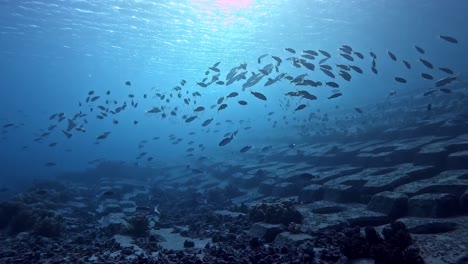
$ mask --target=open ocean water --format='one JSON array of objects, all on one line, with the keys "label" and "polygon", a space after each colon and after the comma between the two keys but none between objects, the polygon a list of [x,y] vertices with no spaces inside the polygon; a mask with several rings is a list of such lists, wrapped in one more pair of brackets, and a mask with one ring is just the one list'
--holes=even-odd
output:
[{"label": "open ocean water", "polygon": [[0,0],[0,187],[0,263],[436,263],[468,263],[468,45],[468,2],[460,0],[433,1],[421,0],[183,0],[179,1],[121,0]]}]

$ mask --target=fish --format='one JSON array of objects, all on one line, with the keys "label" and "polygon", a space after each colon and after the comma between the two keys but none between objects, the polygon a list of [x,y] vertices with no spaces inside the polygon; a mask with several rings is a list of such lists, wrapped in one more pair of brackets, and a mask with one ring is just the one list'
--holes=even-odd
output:
[{"label": "fish", "polygon": [[406,67],[407,69],[411,69],[411,67],[410,63],[404,60],[402,60],[402,61]]},{"label": "fish", "polygon": [[351,55],[344,53],[339,54],[344,58],[350,61],[354,61],[354,59]]},{"label": "fish", "polygon": [[266,58],[264,57],[268,56],[268,54],[265,54],[261,55],[260,58],[259,56],[257,60],[259,65],[261,63],[261,59]]},{"label": "fish", "polygon": [[433,69],[433,65],[429,62],[428,61],[421,58],[420,60],[427,68],[432,69]]},{"label": "fish", "polygon": [[192,169],[192,173],[197,174],[204,174],[205,172],[203,170],[199,169]]},{"label": "fish", "polygon": [[424,54],[425,54],[425,50],[420,47],[416,45],[414,45],[415,48],[419,53]]},{"label": "fish", "polygon": [[101,97],[99,96],[95,96],[91,98],[90,101],[93,102],[99,99]]},{"label": "fish", "polygon": [[200,106],[198,107],[193,111],[198,112],[200,112],[206,109],[202,106]]},{"label": "fish", "polygon": [[359,114],[363,114],[363,110],[359,108],[355,107],[357,108],[354,108],[356,112],[361,113]]},{"label": "fish", "polygon": [[339,88],[339,84],[338,84],[335,82],[326,82],[325,85],[333,88]]},{"label": "fish", "polygon": [[297,106],[295,110],[294,109],[295,112],[303,109],[306,108],[307,105],[306,104],[302,104],[298,106]]},{"label": "fish", "polygon": [[329,97],[328,98],[328,99],[332,99],[337,98],[343,95],[341,94],[343,93],[336,93],[334,94]]},{"label": "fish", "polygon": [[218,99],[217,104],[221,104],[224,100],[224,97],[222,97]]},{"label": "fish", "polygon": [[406,79],[405,79],[401,77],[395,77],[394,79],[398,82],[403,83],[407,83]]},{"label": "fish", "polygon": [[378,58],[377,57],[375,53],[371,51],[370,54],[370,55],[374,60]]},{"label": "fish", "polygon": [[389,56],[393,61],[397,61],[397,57],[390,51],[387,51],[387,52]]},{"label": "fish", "polygon": [[189,123],[193,121],[198,117],[196,116],[192,116],[186,119],[185,120],[186,123]]},{"label": "fish", "polygon": [[458,40],[450,36],[445,35],[441,35],[438,37],[446,41],[451,43],[456,44],[458,43]]},{"label": "fish", "polygon": [[291,53],[295,54],[296,52],[294,49],[290,48],[285,48],[285,50]]},{"label": "fish", "polygon": [[13,123],[9,123],[4,125],[3,124],[3,128],[7,128],[12,127],[15,125]]},{"label": "fish", "polygon": [[210,119],[208,119],[203,122],[202,125],[204,127],[208,126],[214,119],[212,118]]},{"label": "fish", "polygon": [[352,77],[351,76],[348,72],[341,70],[340,70],[339,74],[344,80],[349,81],[350,81]]},{"label": "fish", "polygon": [[458,77],[449,77],[441,79],[436,82],[436,87],[441,87],[446,85],[458,79],[456,78]]},{"label": "fish", "polygon": [[49,146],[49,147],[53,147],[57,145],[59,143],[56,142],[52,142],[54,143],[50,143]]},{"label": "fish", "polygon": [[246,146],[241,149],[240,152],[240,153],[244,153],[248,151],[254,147],[250,145],[251,146]]},{"label": "fish", "polygon": [[240,100],[237,102],[241,105],[247,105],[248,103],[246,101]]},{"label": "fish", "polygon": [[421,73],[421,76],[425,79],[429,80],[433,80],[433,76],[429,74],[425,73]]},{"label": "fish", "polygon": [[48,167],[52,167],[58,165],[56,163],[52,162],[49,162],[45,163],[45,166]]},{"label": "fish", "polygon": [[228,105],[227,104],[223,104],[218,107],[218,112],[227,108]]},{"label": "fish", "polygon": [[335,78],[335,76],[331,71],[321,68],[321,71],[331,78]]},{"label": "fish", "polygon": [[104,132],[104,133],[100,135],[95,139],[99,140],[102,140],[108,137],[111,133],[112,132]]},{"label": "fish", "polygon": [[276,62],[277,60],[277,65],[275,66],[279,67],[282,62],[282,59],[276,56],[272,56],[272,57]]},{"label": "fish", "polygon": [[362,69],[357,66],[350,65],[349,67],[355,71],[356,72],[360,74],[364,73],[363,72]]},{"label": "fish", "polygon": [[265,100],[267,100],[266,96],[261,93],[257,92],[255,92],[251,91],[251,94],[255,96],[257,98],[261,100],[267,101]]},{"label": "fish", "polygon": [[136,120],[134,120],[133,123],[135,125],[137,125],[139,122]]},{"label": "fish", "polygon": [[227,96],[225,97],[227,98],[233,98],[239,95],[237,92],[232,92]]},{"label": "fish", "polygon": [[220,146],[224,146],[228,144],[233,140],[234,136],[232,135],[229,137],[224,138],[222,141],[220,141],[218,145]]},{"label": "fish", "polygon": [[322,55],[328,58],[332,57],[331,56],[329,53],[323,50],[318,50]]},{"label": "fish", "polygon": [[64,130],[61,131],[68,137],[66,138],[71,138],[72,136],[72,134]]},{"label": "fish", "polygon": [[125,85],[130,86],[131,86],[131,82],[130,81],[126,81],[125,84]]},{"label": "fish", "polygon": [[447,88],[441,88],[440,91],[444,93],[451,93],[451,90]]},{"label": "fish", "polygon": [[448,74],[454,74],[454,73],[451,69],[444,67],[439,67],[439,71],[440,70]]},{"label": "fish", "polygon": [[364,55],[362,53],[354,51],[353,53],[360,59],[364,59]]},{"label": "fish", "polygon": [[378,70],[374,67],[371,68],[371,69],[374,74],[378,74]]},{"label": "fish", "polygon": [[304,50],[301,52],[312,55],[313,56],[318,56],[319,55],[316,51],[312,50]]},{"label": "fish", "polygon": [[426,108],[428,112],[429,111],[432,109],[432,105],[433,104],[429,103]]},{"label": "fish", "polygon": [[422,95],[426,96],[430,95],[437,91],[437,89],[432,89],[427,91]]}]

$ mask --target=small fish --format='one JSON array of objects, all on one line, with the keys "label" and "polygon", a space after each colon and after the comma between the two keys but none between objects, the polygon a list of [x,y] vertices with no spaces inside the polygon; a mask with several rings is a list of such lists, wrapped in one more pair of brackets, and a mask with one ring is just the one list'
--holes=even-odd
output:
[{"label": "small fish", "polygon": [[91,98],[90,101],[93,102],[99,99],[101,97],[99,96],[95,96]]},{"label": "small fish", "polygon": [[240,153],[244,153],[248,151],[254,147],[252,146],[247,146],[243,147],[240,151]]},{"label": "small fish", "polygon": [[415,48],[419,53],[424,54],[425,54],[425,50],[420,47],[416,45],[414,45]]},{"label": "small fish", "polygon": [[125,84],[125,85],[130,86],[131,86],[131,82],[130,81],[126,81]]},{"label": "small fish", "polygon": [[364,55],[362,53],[358,52],[355,52],[354,50],[354,54],[360,59],[364,59]]},{"label": "small fish", "polygon": [[406,79],[405,79],[401,77],[395,77],[395,80],[398,82],[403,83],[407,83]]},{"label": "small fish", "polygon": [[356,72],[360,74],[364,73],[363,72],[362,69],[357,66],[352,65],[348,66]]},{"label": "small fish", "polygon": [[258,60],[257,60],[259,64],[261,63],[261,59],[266,58],[264,57],[268,56],[268,54],[265,54],[261,55],[259,58],[258,56]]},{"label": "small fish", "polygon": [[458,40],[452,37],[445,35],[440,35],[439,37],[444,40],[451,43],[456,44],[458,43]]},{"label": "small fish", "polygon": [[331,56],[329,53],[323,50],[318,50],[322,55],[328,58],[332,57]]},{"label": "small fish", "polygon": [[344,53],[339,54],[344,58],[350,61],[354,61],[354,59],[351,55]]},{"label": "small fish", "polygon": [[193,121],[198,117],[196,116],[192,116],[186,119],[185,120],[186,123],[189,123]]},{"label": "small fish", "polygon": [[427,91],[422,95],[426,96],[430,95],[437,91],[437,89],[432,89]]},{"label": "small fish", "polygon": [[427,68],[432,69],[433,69],[433,65],[429,62],[427,60],[421,59],[420,60]]},{"label": "small fish", "polygon": [[397,61],[397,57],[390,51],[388,51],[388,54],[390,58],[394,61]]},{"label": "small fish", "polygon": [[228,105],[226,104],[221,104],[218,108],[218,112],[227,108]]},{"label": "small fish", "polygon": [[224,146],[231,142],[233,140],[234,136],[232,135],[229,137],[224,138],[221,142],[220,141],[218,145],[220,146]]},{"label": "small fish", "polygon": [[428,112],[429,111],[432,109],[432,105],[433,104],[429,103],[426,108]]},{"label": "small fish", "polygon": [[454,73],[451,69],[442,67],[441,67],[438,69],[448,74],[454,74]]},{"label": "small fish", "polygon": [[307,105],[306,104],[302,104],[298,106],[297,107],[294,111],[295,111],[295,112],[303,109],[306,108]]},{"label": "small fish", "polygon": [[334,88],[339,88],[339,85],[335,82],[326,82],[326,84],[324,85]]},{"label": "small fish", "polygon": [[363,110],[359,108],[354,108],[356,112],[361,113],[359,114],[363,114]]},{"label": "small fish", "polygon": [[265,100],[267,100],[266,96],[261,93],[257,92],[255,92],[251,91],[251,94],[255,96],[257,98],[261,100],[267,101]]},{"label": "small fish", "polygon": [[285,50],[291,53],[295,54],[296,52],[294,49],[290,48],[285,48]]},{"label": "small fish", "polygon": [[136,125],[139,123],[136,119],[134,122],[133,120],[133,124]]},{"label": "small fish", "polygon": [[110,135],[111,132],[106,132],[100,135],[95,139],[99,140],[102,140],[106,138]]},{"label": "small fish", "polygon": [[197,107],[194,111],[196,112],[200,112],[205,110],[205,108],[201,106]]},{"label": "small fish", "polygon": [[334,94],[329,97],[328,98],[328,99],[332,99],[337,98],[343,95],[341,94],[343,93],[336,93]]},{"label": "small fish", "polygon": [[241,105],[245,105],[249,104],[245,101],[241,100],[237,102]]},{"label": "small fish", "polygon": [[208,126],[214,119],[212,118],[210,119],[208,119],[203,122],[202,125],[204,127]]},{"label": "small fish", "polygon": [[421,73],[421,76],[425,79],[429,80],[433,80],[433,76],[429,74],[425,73]]},{"label": "small fish", "polygon": [[444,93],[451,93],[451,90],[447,88],[441,88],[440,91]]},{"label": "small fish", "polygon": [[58,165],[56,163],[52,162],[49,162],[45,163],[45,166],[48,167],[52,167]]},{"label": "small fish", "polygon": [[109,89],[106,93],[106,95],[110,95],[111,93],[111,91]]},{"label": "small fish", "polygon": [[233,98],[239,95],[237,92],[233,92],[231,93],[227,96],[225,97],[228,98]]},{"label": "small fish", "polygon": [[404,60],[402,60],[402,61],[406,67],[407,69],[411,69],[411,67],[410,63]]}]

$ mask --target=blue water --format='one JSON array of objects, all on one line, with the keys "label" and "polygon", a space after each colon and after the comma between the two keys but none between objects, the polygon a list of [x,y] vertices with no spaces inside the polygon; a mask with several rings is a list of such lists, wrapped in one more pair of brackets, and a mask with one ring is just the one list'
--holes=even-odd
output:
[{"label": "blue water", "polygon": [[[425,57],[438,67],[448,67],[458,73],[466,71],[468,34],[466,30],[468,2],[460,0],[433,1],[419,0],[302,1],[272,0],[193,0],[171,1],[52,0],[44,1],[0,0],[0,64],[2,95],[0,99],[0,125],[12,123],[14,127],[3,128],[0,143],[0,157],[1,185],[8,185],[38,177],[58,175],[62,172],[84,170],[93,166],[89,162],[96,159],[123,161],[140,166],[188,165],[201,156],[234,160],[243,146],[252,145],[257,149],[270,144],[289,144],[302,141],[296,126],[312,112],[333,112],[338,104],[344,111],[388,99],[389,90],[396,90],[398,94],[417,93],[431,86],[418,75],[426,69],[417,61],[421,57],[412,46],[416,44],[426,49]],[[205,88],[195,85],[203,78],[206,70],[218,61],[223,82],[230,69],[246,62],[248,72],[258,71],[257,57],[266,53],[283,58],[282,70],[294,76],[305,72],[292,66],[284,59],[291,56],[284,48],[325,50],[332,54],[332,65],[344,62],[337,49],[345,43],[366,56],[354,64],[365,70],[363,75],[354,74],[351,82],[340,81],[343,96],[333,101],[325,99],[330,95],[330,88],[314,88],[313,93],[319,98],[301,112],[294,113],[294,108],[301,103],[298,99],[285,97],[283,93],[296,90],[285,80],[267,88],[260,84],[251,88],[268,96],[266,103],[255,98],[247,91],[241,92],[242,81],[229,86],[210,86]],[[130,103],[127,94],[135,94],[139,106],[103,120],[96,119],[96,108],[91,114],[85,100],[90,89],[104,98],[106,91],[111,90],[109,98]],[[66,119],[48,136],[37,143],[33,140],[57,122],[49,121],[51,114],[63,112],[70,117],[81,111],[87,115],[86,133],[74,132],[70,140],[60,131],[66,127]],[[186,106],[173,90],[183,79],[187,81],[183,91],[200,92],[203,96],[197,99],[197,105]],[[228,100],[228,108],[219,112],[210,108],[219,98],[234,91],[241,93],[238,98]],[[163,105],[177,109],[178,117],[145,114],[146,110]],[[194,107],[202,105],[206,108],[193,123],[185,123],[181,115],[192,116]],[[223,147],[218,146],[225,133],[241,130],[233,142]],[[379,76],[371,73],[369,50],[377,53]],[[157,93],[175,95],[168,104],[152,96]],[[312,79],[326,81],[326,76],[317,70],[308,74]],[[110,136],[99,145],[94,144],[98,135],[110,130]],[[458,45],[440,39],[439,34],[457,37]],[[194,141],[194,157],[187,157],[187,141]],[[392,79],[397,75],[406,78],[409,83],[403,86]],[[391,62],[387,54],[388,49],[398,56],[398,63]],[[404,69],[401,59],[408,60],[414,66],[411,71]],[[209,118],[215,119],[209,127],[203,129],[200,123]],[[184,140],[175,146],[169,138],[171,134]],[[240,99],[249,101],[249,105],[243,107],[235,102]],[[433,71],[435,80],[445,77],[440,71]],[[137,147],[142,140],[149,141],[142,150]],[[135,159],[143,151],[148,152],[144,159]],[[275,129],[271,124],[275,119],[280,123]],[[57,163],[52,168],[44,165],[49,162]],[[148,156],[155,157],[152,162],[145,161]],[[201,150],[197,144],[203,144],[207,149]],[[118,119],[119,125],[112,124],[113,119]],[[59,143],[54,147],[48,145],[53,142]],[[284,105],[289,98],[290,107]],[[124,84],[131,80],[131,87]],[[158,135],[160,140],[151,140]]]}]

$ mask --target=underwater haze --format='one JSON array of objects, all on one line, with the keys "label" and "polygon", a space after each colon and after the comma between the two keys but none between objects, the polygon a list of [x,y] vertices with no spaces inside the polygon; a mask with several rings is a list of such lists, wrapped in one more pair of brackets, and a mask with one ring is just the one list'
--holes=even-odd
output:
[{"label": "underwater haze", "polygon": [[[245,145],[267,144],[270,138],[274,144],[302,142],[296,127],[309,113],[333,111],[336,105],[346,109],[384,100],[391,89],[398,93],[417,93],[431,85],[421,78],[417,70],[407,71],[402,64],[389,60],[386,54],[388,50],[416,65],[420,54],[414,48],[414,43],[424,47],[431,62],[461,72],[466,68],[467,51],[464,47],[466,33],[463,29],[468,4],[464,1],[258,1],[253,0],[175,1],[4,1],[0,2],[0,43],[3,95],[0,102],[2,125],[14,123],[14,127],[2,127],[1,171],[5,178],[27,178],[86,168],[92,160],[118,160],[145,166],[156,166],[161,163],[185,164],[200,156],[224,155],[227,159]],[[350,82],[340,81],[344,96],[330,102],[326,99],[331,93],[327,87],[316,89],[317,101],[307,102],[308,108],[299,114],[292,111],[302,101],[282,95],[297,88],[285,80],[268,87],[258,84],[257,90],[270,96],[266,102],[258,101],[246,92],[238,96],[252,102],[246,106],[238,105],[234,97],[227,109],[219,112],[209,108],[221,97],[240,90],[241,81],[228,86],[223,85],[197,86],[207,69],[218,61],[222,81],[231,68],[246,62],[247,77],[264,65],[258,65],[257,58],[264,54],[276,55],[284,60],[292,56],[284,48],[292,48],[297,51],[322,49],[332,54],[331,64],[348,61],[340,57],[338,49],[343,43],[364,54],[365,58],[355,63],[365,71]],[[96,119],[99,109],[89,110],[103,104],[106,112],[128,100],[129,93],[134,94],[138,107],[119,115]],[[178,92],[172,89],[183,80],[187,81],[181,91],[183,98],[190,98],[193,92],[199,91],[201,96],[187,105],[182,98],[172,97],[168,103],[154,96],[160,94],[176,96]],[[155,158],[151,163],[134,159],[139,155],[138,142],[151,139],[156,135],[162,139],[147,146],[147,153]],[[72,131],[73,136],[69,139],[61,132],[68,120],[78,113],[83,114],[76,126],[83,126],[83,132]],[[224,133],[240,130],[237,141],[221,150],[218,145]],[[370,71],[370,50],[379,55],[378,76]],[[193,157],[186,155],[186,143],[191,140],[203,146],[203,151],[197,148]],[[197,114],[197,120],[191,123],[184,122],[183,115],[192,116],[195,106],[203,106],[207,109]],[[202,128],[200,122],[210,118],[221,123],[214,134],[214,128]],[[164,119],[158,114],[145,114],[149,109],[163,105],[168,116]],[[90,90],[103,97],[93,104],[84,103]],[[326,82],[327,76],[316,70],[308,75],[312,80]],[[286,67],[287,61],[283,63],[288,75],[297,75],[304,72],[304,68]],[[461,44],[454,45],[440,39],[439,35],[456,36]],[[96,146],[96,137],[107,131],[111,132],[109,138]],[[410,80],[406,86],[392,80],[397,74]],[[66,118],[60,122],[48,118],[55,113],[64,113]],[[185,141],[175,146],[167,139],[170,134]],[[278,125],[272,129],[269,119],[279,121]],[[443,72],[436,72],[434,78],[444,77]],[[177,116],[168,115],[173,109],[177,109]],[[54,167],[44,167],[45,163],[56,163]],[[44,136],[51,125],[57,127]],[[113,118],[119,121],[118,126],[112,123]],[[187,134],[192,131],[196,133],[192,138]],[[242,126],[253,128],[244,132]],[[274,62],[270,57],[264,64]],[[106,91],[112,91],[110,96],[105,96]],[[129,80],[132,86],[124,85]],[[106,105],[108,97],[112,102]]]},{"label": "underwater haze", "polygon": [[468,35],[468,0],[59,0],[0,0],[0,207],[0,263],[383,263],[468,263],[468,85],[467,81]]}]

